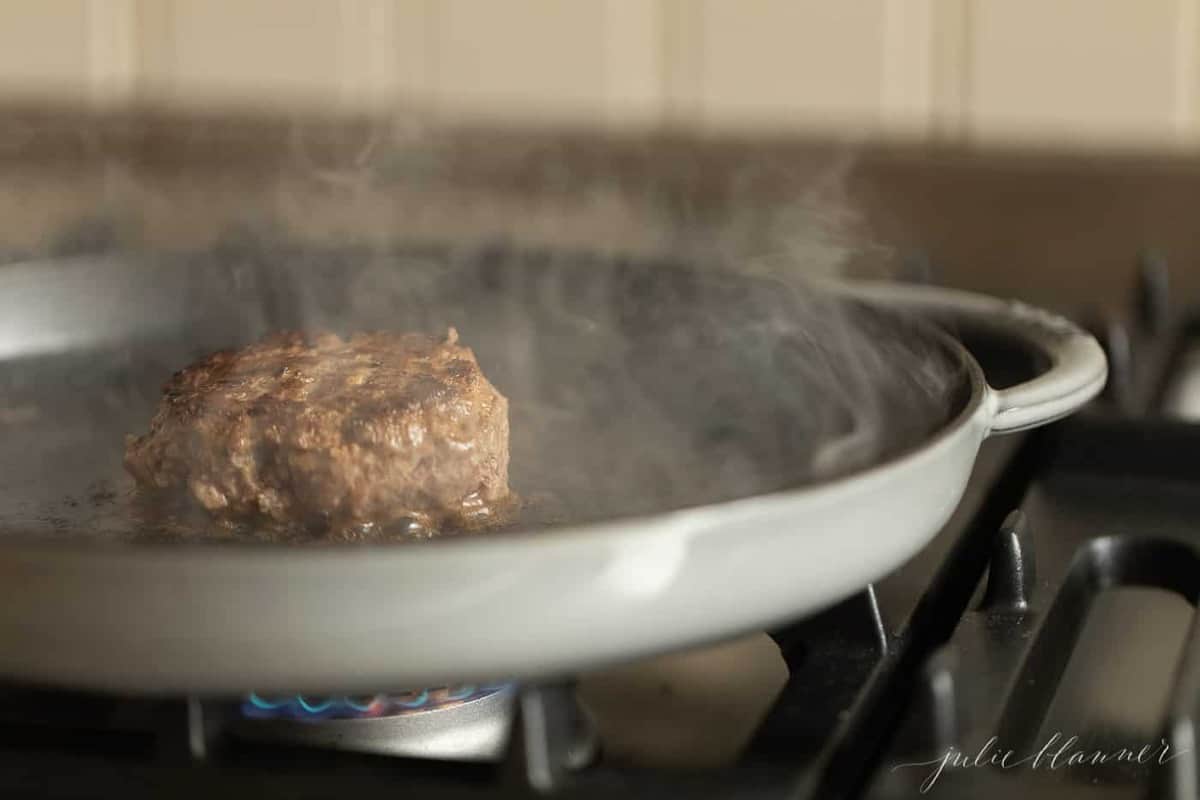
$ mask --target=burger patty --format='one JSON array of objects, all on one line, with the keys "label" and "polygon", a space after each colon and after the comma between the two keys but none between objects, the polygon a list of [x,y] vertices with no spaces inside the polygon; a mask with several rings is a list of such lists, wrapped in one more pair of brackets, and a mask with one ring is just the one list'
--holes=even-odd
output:
[{"label": "burger patty", "polygon": [[125,466],[141,487],[186,493],[216,518],[230,522],[269,522],[338,534],[407,520],[421,530],[485,522],[508,497],[509,434],[507,401],[483,375],[472,351],[458,343],[455,329],[443,340],[419,334],[367,333],[344,340],[330,333],[310,339],[295,333],[277,335],[242,349],[215,353],[176,373],[164,387],[164,396],[146,434],[126,439]]}]

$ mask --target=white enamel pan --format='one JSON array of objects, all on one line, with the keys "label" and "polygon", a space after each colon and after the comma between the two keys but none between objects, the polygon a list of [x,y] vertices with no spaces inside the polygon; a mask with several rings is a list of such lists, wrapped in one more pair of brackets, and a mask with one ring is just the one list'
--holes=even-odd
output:
[{"label": "white enamel pan", "polygon": [[[721,639],[820,611],[899,567],[934,536],[958,504],[983,438],[1050,423],[1077,409],[1102,390],[1106,361],[1096,342],[1068,321],[1020,304],[943,289],[877,284],[837,284],[826,289],[872,306],[971,322],[1039,353],[1047,368],[1029,382],[993,389],[971,354],[944,333],[927,334],[959,371],[959,394],[934,432],[872,464],[814,483],[663,509],[417,544],[301,547],[117,541],[98,532],[125,490],[119,473],[121,437],[148,419],[161,378],[182,365],[165,356],[142,365],[143,342],[188,341],[187,353],[202,352],[226,335],[242,339],[281,322],[270,309],[250,316],[213,302],[211,286],[196,284],[197,266],[155,273],[112,259],[0,267],[0,401],[4,480],[0,501],[0,676],[61,685],[151,692],[368,691],[559,674]],[[250,293],[268,286],[316,316],[335,306],[335,290],[311,295],[239,267],[212,273]],[[513,352],[530,345],[531,329],[519,328],[502,348],[481,333],[462,333],[488,372],[486,351]],[[374,288],[356,310],[368,317],[390,307],[382,287],[362,274],[341,279]],[[92,510],[92,522],[48,506],[61,493]],[[92,375],[98,363],[127,377],[105,382]],[[491,288],[498,293],[525,291],[512,282]]]}]

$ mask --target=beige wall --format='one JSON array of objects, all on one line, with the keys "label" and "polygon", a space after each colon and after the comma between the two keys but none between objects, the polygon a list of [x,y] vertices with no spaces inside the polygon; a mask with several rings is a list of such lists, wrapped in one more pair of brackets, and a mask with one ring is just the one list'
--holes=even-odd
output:
[{"label": "beige wall", "polygon": [[1065,142],[1107,146],[1200,147],[1200,0],[5,0],[0,5],[0,95],[65,97],[101,104],[150,101],[170,104],[306,106],[339,109],[381,108],[407,101],[447,114],[621,125],[683,124],[724,129],[846,131],[855,134],[998,142]]}]

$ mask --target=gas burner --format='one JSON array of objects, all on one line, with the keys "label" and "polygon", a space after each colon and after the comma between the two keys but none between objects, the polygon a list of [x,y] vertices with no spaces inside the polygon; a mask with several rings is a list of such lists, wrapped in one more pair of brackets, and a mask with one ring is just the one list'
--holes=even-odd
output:
[{"label": "gas burner", "polygon": [[515,688],[512,684],[446,686],[402,693],[361,696],[304,695],[270,696],[250,693],[241,704],[241,718],[232,732],[243,739],[413,757],[466,761],[499,760],[507,744],[514,710]]}]

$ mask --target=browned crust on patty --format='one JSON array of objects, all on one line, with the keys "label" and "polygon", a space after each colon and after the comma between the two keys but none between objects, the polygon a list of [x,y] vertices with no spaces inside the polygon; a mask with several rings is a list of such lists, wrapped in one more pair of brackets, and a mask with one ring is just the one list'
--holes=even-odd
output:
[{"label": "browned crust on patty", "polygon": [[484,376],[471,350],[459,344],[452,328],[444,341],[420,334],[362,333],[345,340],[328,333],[310,339],[298,333],[280,334],[242,349],[215,353],[176,373],[165,386],[163,399],[146,435],[127,438],[125,466],[143,488],[183,491],[219,520],[264,522],[341,532],[408,520],[433,529],[445,524],[466,525],[489,518],[508,496],[508,402]]}]

